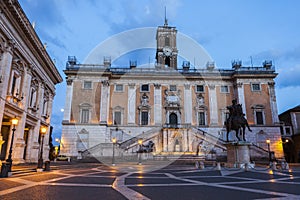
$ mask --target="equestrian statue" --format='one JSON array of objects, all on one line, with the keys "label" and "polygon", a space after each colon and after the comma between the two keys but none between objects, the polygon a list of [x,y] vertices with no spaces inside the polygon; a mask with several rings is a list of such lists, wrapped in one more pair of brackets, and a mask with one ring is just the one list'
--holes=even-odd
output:
[{"label": "equestrian statue", "polygon": [[234,130],[236,132],[236,136],[239,141],[241,141],[239,134],[243,135],[242,136],[243,141],[246,141],[245,136],[245,132],[246,126],[251,133],[252,131],[250,128],[246,118],[245,119],[245,115],[242,110],[242,105],[237,103],[236,99],[232,100],[232,105],[226,107],[229,111],[229,116],[227,120],[225,122],[227,133],[227,143],[229,140],[228,138],[230,131]]}]

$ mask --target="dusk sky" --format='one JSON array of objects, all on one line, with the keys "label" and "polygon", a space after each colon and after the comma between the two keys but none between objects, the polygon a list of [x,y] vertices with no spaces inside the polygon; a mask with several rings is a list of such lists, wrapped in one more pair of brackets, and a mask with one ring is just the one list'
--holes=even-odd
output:
[{"label": "dusk sky", "polygon": [[[71,55],[77,57],[78,61],[82,63],[89,53],[100,43],[112,36],[121,32],[136,28],[151,27],[156,27],[164,24],[164,7],[167,6],[167,17],[170,26],[176,26],[178,31],[190,37],[199,43],[209,54],[216,64],[217,68],[224,69],[231,69],[231,62],[238,59],[242,60],[243,66],[262,66],[263,60],[272,60],[278,75],[276,79],[276,91],[279,114],[300,104],[300,28],[299,24],[300,16],[300,1],[294,0],[281,1],[277,0],[251,0],[246,1],[234,0],[223,1],[219,0],[152,0],[73,0],[18,0],[30,21],[35,23],[35,29],[42,42],[47,44],[47,51],[56,64],[61,76],[65,77],[63,71],[66,65],[67,57]],[[65,100],[66,86],[65,81],[58,85],[54,102],[52,119],[51,123],[54,127],[54,137],[60,137],[61,131],[61,124]],[[154,59],[155,55],[149,55]]]}]

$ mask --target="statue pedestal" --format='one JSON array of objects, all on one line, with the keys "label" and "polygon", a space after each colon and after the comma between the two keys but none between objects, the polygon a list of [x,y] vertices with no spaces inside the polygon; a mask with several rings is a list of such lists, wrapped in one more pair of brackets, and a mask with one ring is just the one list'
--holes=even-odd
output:
[{"label": "statue pedestal", "polygon": [[240,142],[234,142],[226,144],[227,150],[227,167],[241,168],[246,166],[245,165],[250,165],[250,153],[249,146],[251,146],[251,143],[238,141]]}]

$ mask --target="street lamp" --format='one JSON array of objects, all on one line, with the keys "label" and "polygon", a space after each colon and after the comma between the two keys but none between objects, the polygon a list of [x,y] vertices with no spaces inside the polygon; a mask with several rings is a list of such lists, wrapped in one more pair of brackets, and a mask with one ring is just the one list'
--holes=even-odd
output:
[{"label": "street lamp", "polygon": [[11,122],[13,126],[12,130],[12,134],[10,147],[8,159],[5,161],[9,163],[9,171],[7,172],[11,172],[12,162],[13,162],[12,157],[12,151],[14,138],[14,134],[16,130],[16,128],[15,128],[18,123],[18,119],[16,118],[17,117],[13,118]]},{"label": "street lamp", "polygon": [[288,143],[290,141],[287,139],[286,138],[285,143]]},{"label": "street lamp", "polygon": [[41,146],[40,151],[38,162],[38,166],[37,167],[38,169],[42,169],[43,167],[43,149],[44,135],[45,135],[47,130],[46,127],[42,127],[40,131],[42,138],[42,142]]},{"label": "street lamp", "polygon": [[117,141],[117,140],[114,136],[112,139],[113,146],[113,150],[112,161],[112,166],[115,166],[115,145]]},{"label": "street lamp", "polygon": [[270,145],[270,139],[267,139],[266,142],[268,146],[269,160],[269,162],[271,162],[271,158]]},{"label": "street lamp", "polygon": [[141,165],[142,165],[141,156],[142,146],[143,140],[144,139],[140,138],[138,140],[139,147],[138,156],[138,164]]}]

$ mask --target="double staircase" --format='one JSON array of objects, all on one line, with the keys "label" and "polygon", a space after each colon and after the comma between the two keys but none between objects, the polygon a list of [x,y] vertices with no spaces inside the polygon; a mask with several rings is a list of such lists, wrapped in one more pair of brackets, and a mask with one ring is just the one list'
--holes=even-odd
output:
[{"label": "double staircase", "polygon": [[[210,133],[204,130],[197,127],[190,127],[189,130],[190,134],[191,134],[200,141],[201,149],[198,156],[195,152],[160,152],[148,153],[147,159],[160,160],[167,160],[179,162],[181,161],[186,162],[198,160],[215,160],[217,157],[222,160],[226,159],[227,155],[227,149],[226,145],[228,142],[220,138],[218,134]],[[129,135],[123,138],[129,138],[115,146],[116,150],[116,156],[125,160],[137,157],[137,152],[139,149],[138,139],[141,138],[143,139],[143,144],[147,144],[148,141],[153,141],[161,134],[162,130],[158,127],[145,132],[134,137],[132,137]],[[81,154],[83,158],[89,157],[102,156],[99,152],[103,151],[103,149],[110,149],[111,152],[113,146],[112,143],[100,143],[82,152]],[[250,147],[251,155],[261,155],[264,157],[268,157],[268,151],[252,143]]]}]

